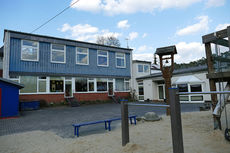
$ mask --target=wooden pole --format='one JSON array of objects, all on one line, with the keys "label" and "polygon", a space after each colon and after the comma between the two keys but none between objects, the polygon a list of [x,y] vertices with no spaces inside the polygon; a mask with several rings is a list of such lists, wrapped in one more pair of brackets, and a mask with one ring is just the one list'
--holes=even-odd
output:
[{"label": "wooden pole", "polygon": [[173,149],[173,153],[184,153],[183,140],[182,128],[181,119],[181,111],[179,99],[179,95],[175,94],[179,91],[178,90],[177,88],[169,88],[169,93],[170,107],[171,127],[172,135]]},{"label": "wooden pole", "polygon": [[121,102],[121,120],[122,136],[122,146],[125,146],[128,142],[129,144],[129,130],[128,115],[128,106],[125,102]]}]

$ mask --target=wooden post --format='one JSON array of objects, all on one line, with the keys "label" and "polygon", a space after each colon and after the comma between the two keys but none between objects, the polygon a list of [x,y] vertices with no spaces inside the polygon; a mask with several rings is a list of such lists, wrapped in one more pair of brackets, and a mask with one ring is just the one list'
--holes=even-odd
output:
[{"label": "wooden post", "polygon": [[129,144],[129,130],[128,115],[128,106],[125,102],[121,102],[121,120],[122,136],[122,146],[125,146],[128,142]]},{"label": "wooden post", "polygon": [[181,111],[179,99],[179,95],[175,94],[179,91],[178,90],[177,88],[169,88],[169,93],[170,107],[171,127],[172,135],[173,149],[173,153],[184,153],[183,140],[182,128],[181,119]]}]

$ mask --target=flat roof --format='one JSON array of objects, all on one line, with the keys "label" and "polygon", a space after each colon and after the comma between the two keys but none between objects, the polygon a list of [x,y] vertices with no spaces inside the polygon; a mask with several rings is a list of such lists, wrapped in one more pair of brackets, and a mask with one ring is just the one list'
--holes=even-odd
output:
[{"label": "flat roof", "polygon": [[149,61],[139,60],[133,60],[133,62],[148,63],[152,64],[151,63],[153,62]]}]

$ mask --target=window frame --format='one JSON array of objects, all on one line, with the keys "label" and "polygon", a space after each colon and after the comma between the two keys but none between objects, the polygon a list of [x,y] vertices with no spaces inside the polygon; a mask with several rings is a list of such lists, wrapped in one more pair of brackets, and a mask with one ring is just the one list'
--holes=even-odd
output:
[{"label": "window frame", "polygon": [[[64,50],[63,51],[55,49],[52,49],[52,46],[55,45],[61,45],[63,44],[51,44],[50,47],[51,45],[50,51],[51,49],[50,54],[50,59],[51,63],[66,63],[66,45],[63,45],[64,46]],[[52,58],[52,53],[53,51],[58,52],[64,52],[64,62],[57,61],[53,61]]]},{"label": "window frame", "polygon": [[[88,48],[80,47],[76,47],[76,57],[75,58],[77,66],[78,65],[89,65],[89,49]],[[78,54],[87,55],[87,64],[83,63],[79,63],[77,59],[77,56]],[[78,48],[86,49],[87,51],[87,53],[78,53]]]},{"label": "window frame", "polygon": [[[97,66],[108,67],[109,65],[109,52],[107,51],[101,50],[97,50],[97,62]],[[104,57],[108,58],[107,59],[107,64],[106,65],[102,65],[98,63],[99,62],[99,58],[98,60],[99,56]],[[108,55],[99,55],[98,52],[100,52],[100,51],[108,53],[106,54]]]},{"label": "window frame", "polygon": [[[165,84],[159,84],[157,85],[158,99],[160,100],[164,100],[166,98],[165,95]],[[163,99],[160,98],[159,91],[159,87],[162,86],[163,90]]]},{"label": "window frame", "polygon": [[[117,52],[115,53],[116,63],[116,67],[119,68],[126,68],[126,54],[125,53]],[[123,59],[124,57],[124,66],[118,66],[117,63],[117,59]],[[122,57],[117,57],[118,54],[122,54],[125,55],[121,58]]]},{"label": "window frame", "polygon": [[[22,39],[21,42],[21,60],[24,61],[29,61],[38,62],[39,60],[39,42],[37,41],[28,40]],[[36,48],[37,50],[37,59],[35,60],[27,59],[23,59],[22,54],[22,48],[25,46],[29,48],[33,48],[31,49]],[[34,46],[30,47],[32,46],[23,45],[23,41],[28,41],[37,43],[37,47],[32,47]]]},{"label": "window frame", "polygon": [[[40,77],[39,75],[37,78],[37,93],[47,93],[47,78],[46,76],[41,76],[44,77],[45,77],[45,79],[41,78]],[[45,90],[46,90],[45,92],[41,92],[39,91],[40,87],[39,89],[39,82],[41,81],[45,81],[46,86]]]}]

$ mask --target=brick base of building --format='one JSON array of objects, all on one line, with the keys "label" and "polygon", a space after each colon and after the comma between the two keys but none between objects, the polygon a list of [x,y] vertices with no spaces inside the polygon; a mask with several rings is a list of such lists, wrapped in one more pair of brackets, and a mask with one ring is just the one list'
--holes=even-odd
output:
[{"label": "brick base of building", "polygon": [[[19,97],[20,101],[32,101],[36,100],[43,101],[47,103],[58,103],[63,102],[65,101],[64,94],[32,94],[28,95],[20,95]],[[79,102],[88,101],[107,101],[112,99],[108,96],[108,93],[74,93],[73,95]],[[128,92],[114,92],[115,96],[118,96],[122,98],[126,98],[126,99],[130,97],[130,93]]]}]

